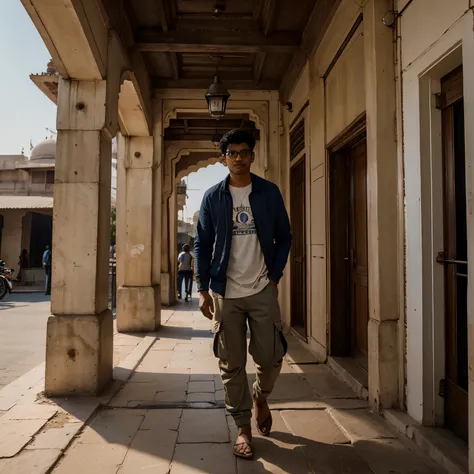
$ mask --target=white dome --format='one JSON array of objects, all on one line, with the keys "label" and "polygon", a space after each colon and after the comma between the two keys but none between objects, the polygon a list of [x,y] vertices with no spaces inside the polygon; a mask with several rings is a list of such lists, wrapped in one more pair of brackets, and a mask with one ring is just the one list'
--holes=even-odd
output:
[{"label": "white dome", "polygon": [[30,157],[30,161],[35,160],[55,160],[56,156],[56,141],[53,139],[45,139],[32,149]]}]

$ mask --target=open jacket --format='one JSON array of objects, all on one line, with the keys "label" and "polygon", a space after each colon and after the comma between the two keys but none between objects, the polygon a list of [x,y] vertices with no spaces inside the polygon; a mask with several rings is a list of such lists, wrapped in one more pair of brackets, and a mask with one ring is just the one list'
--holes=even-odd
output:
[{"label": "open jacket", "polygon": [[[195,265],[197,286],[200,292],[209,289],[225,297],[227,267],[229,260],[232,238],[233,216],[233,202],[229,187],[230,175],[225,180],[208,190],[204,195],[200,210],[195,241]],[[288,259],[292,241],[291,230],[288,216],[281,193],[277,186],[269,181],[252,174],[252,192],[248,195],[256,227],[257,234],[268,271],[268,278],[277,284],[281,278]]]}]

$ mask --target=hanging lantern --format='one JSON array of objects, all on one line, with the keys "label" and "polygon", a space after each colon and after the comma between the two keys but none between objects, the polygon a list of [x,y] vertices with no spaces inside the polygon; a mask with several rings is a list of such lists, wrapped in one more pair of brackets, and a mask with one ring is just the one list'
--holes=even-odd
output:
[{"label": "hanging lantern", "polygon": [[209,88],[205,95],[208,106],[209,112],[212,117],[216,119],[220,119],[224,117],[228,100],[231,94],[228,91],[220,81],[217,75],[215,75],[213,84]]}]

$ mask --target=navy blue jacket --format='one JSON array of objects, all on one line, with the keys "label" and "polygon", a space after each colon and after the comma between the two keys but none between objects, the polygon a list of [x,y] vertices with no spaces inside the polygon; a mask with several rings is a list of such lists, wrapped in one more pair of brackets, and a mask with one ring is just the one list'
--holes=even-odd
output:
[{"label": "navy blue jacket", "polygon": [[[208,190],[204,195],[200,210],[195,241],[195,266],[196,278],[199,292],[210,289],[225,297],[226,277],[232,238],[233,214],[233,201],[229,189],[229,183],[230,175],[225,180]],[[256,227],[257,234],[268,271],[268,278],[276,283],[282,278],[290,250],[292,238],[289,220],[281,193],[276,185],[264,179],[252,174],[252,192],[248,195]]]}]

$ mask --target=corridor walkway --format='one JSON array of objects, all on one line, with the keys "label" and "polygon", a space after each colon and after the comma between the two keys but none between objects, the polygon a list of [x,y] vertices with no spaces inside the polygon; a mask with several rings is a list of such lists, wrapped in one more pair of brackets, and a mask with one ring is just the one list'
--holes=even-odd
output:
[{"label": "corridor walkway", "polygon": [[[217,474],[281,473],[297,474],[316,473],[339,474],[440,473],[435,465],[391,431],[382,419],[368,412],[365,401],[361,400],[325,366],[316,364],[313,356],[302,348],[297,341],[289,337],[290,352],[285,359],[281,376],[271,399],[274,422],[272,434],[267,439],[254,434],[255,459],[250,461],[234,459],[231,447],[236,435],[235,425],[224,409],[224,394],[211,345],[210,323],[199,313],[196,300],[190,305],[181,304],[173,311],[164,311],[168,321],[152,341],[134,370],[127,370],[127,362],[116,368],[116,376],[127,381],[120,387],[115,387],[115,395],[104,396],[100,407],[79,430],[78,422],[90,416],[78,413],[91,402],[86,400],[56,400],[59,406],[52,406],[52,401],[36,400],[37,408],[53,410],[55,414],[16,458],[0,459],[0,473],[37,474],[136,474],[142,473],[165,474],[212,473]],[[122,344],[136,345],[136,336],[119,335]],[[249,383],[254,377],[253,364],[248,362]],[[0,420],[0,427],[8,421],[5,414]]]}]

